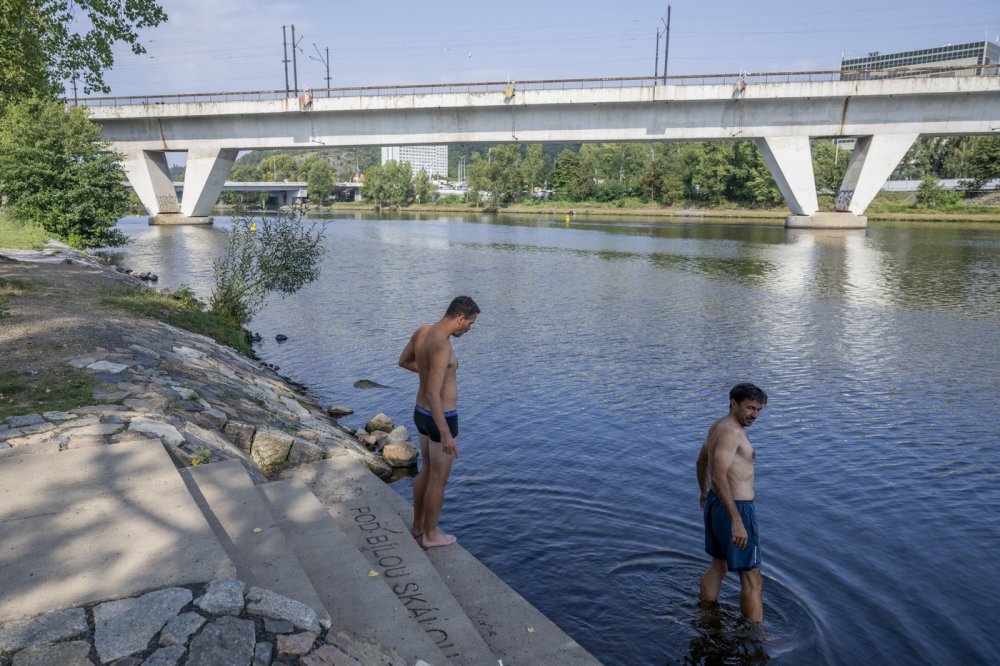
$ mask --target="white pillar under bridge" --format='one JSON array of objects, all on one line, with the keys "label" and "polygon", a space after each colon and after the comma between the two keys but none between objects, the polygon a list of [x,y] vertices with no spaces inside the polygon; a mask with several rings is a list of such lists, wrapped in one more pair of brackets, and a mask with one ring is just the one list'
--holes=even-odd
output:
[{"label": "white pillar under bridge", "polygon": [[[992,65],[988,75],[839,80],[840,72],[777,73],[673,78],[683,84],[665,84],[644,79],[581,80],[578,87],[568,87],[572,82],[518,82],[342,89],[332,96],[266,99],[253,92],[247,99],[189,96],[182,102],[145,98],[138,104],[113,99],[83,100],[108,142],[125,155],[128,177],[155,220],[207,217],[238,150],[485,143],[500,144],[755,140],[789,208],[787,226],[864,227],[864,211],[916,137],[1000,134],[1000,77]],[[819,211],[809,140],[850,137],[858,138],[832,212]],[[189,151],[189,162],[183,201],[177,202],[170,185],[163,151]]]},{"label": "white pillar under bridge", "polygon": [[883,134],[857,137],[846,173],[837,193],[834,212],[820,212],[818,202],[809,137],[767,137],[756,139],[756,143],[791,213],[786,219],[786,226],[796,228],[863,228],[867,225],[866,209],[918,136],[917,134]]},{"label": "white pillar under bridge", "polygon": [[150,150],[135,150],[125,154],[124,167],[128,180],[150,215],[150,224],[208,224],[212,222],[211,213],[238,153],[237,149],[195,148],[188,151],[182,200],[178,201],[164,151]]}]

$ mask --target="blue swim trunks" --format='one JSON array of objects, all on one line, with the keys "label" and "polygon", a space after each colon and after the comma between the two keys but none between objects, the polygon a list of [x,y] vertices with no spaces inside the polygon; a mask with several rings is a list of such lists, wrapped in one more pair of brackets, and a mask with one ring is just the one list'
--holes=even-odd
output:
[{"label": "blue swim trunks", "polygon": [[[431,441],[441,443],[441,435],[435,423],[430,410],[418,404],[415,407],[413,417],[416,428],[420,434],[428,436]],[[457,410],[444,411],[444,413],[452,438],[458,437],[458,419]]]},{"label": "blue swim trunks", "polygon": [[732,526],[728,513],[713,490],[707,494],[704,510],[705,538],[705,550],[712,558],[726,559],[729,571],[742,571],[760,568],[760,556],[759,535],[753,500],[739,500],[735,502],[740,516],[748,535],[747,546],[741,550],[732,543]]}]

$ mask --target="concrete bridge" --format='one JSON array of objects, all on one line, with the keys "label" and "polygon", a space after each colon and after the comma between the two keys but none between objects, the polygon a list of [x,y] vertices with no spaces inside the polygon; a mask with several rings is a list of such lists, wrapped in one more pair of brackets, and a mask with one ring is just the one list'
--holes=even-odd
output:
[{"label": "concrete bridge", "polygon": [[[207,221],[239,150],[461,143],[636,142],[683,140],[755,140],[790,210],[787,227],[865,227],[864,210],[919,135],[962,135],[1000,133],[1000,78],[995,64],[979,76],[959,76],[945,68],[932,68],[900,78],[840,80],[840,71],[671,77],[667,83],[645,77],[328,89],[289,98],[285,91],[81,100],[116,150],[124,154],[126,175],[154,219],[162,223]],[[836,213],[819,212],[810,148],[810,138],[857,138],[836,202]],[[170,180],[164,152],[187,151],[186,191],[179,203]]]}]

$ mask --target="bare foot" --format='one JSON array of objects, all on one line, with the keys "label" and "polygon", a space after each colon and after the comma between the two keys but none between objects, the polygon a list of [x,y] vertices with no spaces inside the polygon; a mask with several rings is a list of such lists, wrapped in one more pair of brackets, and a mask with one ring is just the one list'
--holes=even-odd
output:
[{"label": "bare foot", "polygon": [[420,541],[420,540],[422,536],[422,531],[411,529],[410,532],[414,539]]},{"label": "bare foot", "polygon": [[425,535],[420,538],[420,544],[424,549],[428,549],[436,547],[443,547],[452,545],[457,542],[457,537],[445,533],[441,531],[437,531],[437,536],[433,538],[429,538]]}]

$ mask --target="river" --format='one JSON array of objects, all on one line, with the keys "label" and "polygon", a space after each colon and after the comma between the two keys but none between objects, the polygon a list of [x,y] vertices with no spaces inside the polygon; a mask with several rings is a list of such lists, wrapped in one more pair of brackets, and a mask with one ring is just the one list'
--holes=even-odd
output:
[{"label": "river", "polygon": [[[257,352],[288,376],[307,385],[320,404],[347,404],[357,411],[342,422],[357,427],[379,411],[410,427],[416,377],[396,366],[399,353],[417,324],[438,320],[453,295],[471,294],[483,310],[471,332],[454,343],[460,362],[461,457],[454,469],[441,522],[464,546],[607,665],[698,663],[854,664],[861,663],[1000,663],[996,618],[1000,583],[995,558],[1000,549],[1000,455],[1000,228],[880,227],[851,231],[795,230],[764,224],[708,224],[635,220],[347,214],[321,221],[327,250],[320,279],[289,298],[273,298],[250,326],[265,337]],[[763,558],[765,625],[756,632],[739,621],[736,574],[727,577],[718,611],[702,614],[697,605],[698,581],[706,565],[694,462],[709,424],[728,410],[727,391],[738,381],[754,381],[771,399],[749,434],[757,450],[757,504]],[[124,250],[128,267],[158,273],[160,288],[188,284],[203,298],[211,292],[213,260],[223,249],[227,218],[209,227],[149,227],[145,218],[128,218],[118,225],[134,242]],[[365,391],[352,385],[363,378],[392,387]],[[412,477],[392,484],[409,499]]]}]

